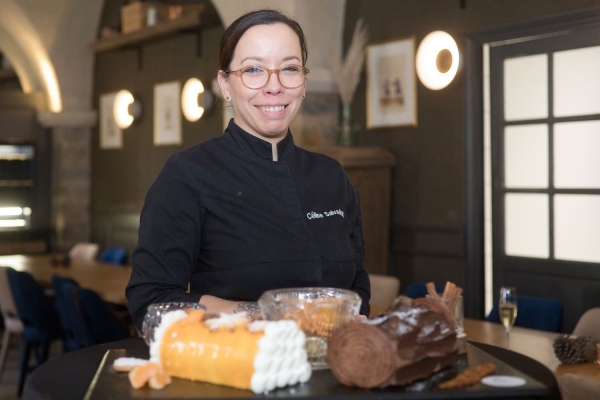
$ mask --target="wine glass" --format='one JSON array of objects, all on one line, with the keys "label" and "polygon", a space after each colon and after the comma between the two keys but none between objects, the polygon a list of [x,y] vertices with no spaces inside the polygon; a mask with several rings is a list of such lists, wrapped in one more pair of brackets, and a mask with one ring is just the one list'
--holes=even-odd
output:
[{"label": "wine glass", "polygon": [[500,290],[499,309],[500,319],[502,324],[505,328],[505,331],[508,339],[512,326],[513,326],[517,316],[517,296],[515,287],[501,287]]}]

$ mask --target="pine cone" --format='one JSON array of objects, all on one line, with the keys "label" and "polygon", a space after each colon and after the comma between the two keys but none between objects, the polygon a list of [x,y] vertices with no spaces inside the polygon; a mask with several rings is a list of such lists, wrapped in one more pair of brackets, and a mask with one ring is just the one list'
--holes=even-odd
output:
[{"label": "pine cone", "polygon": [[568,364],[573,364],[581,362],[590,362],[595,360],[597,356],[597,350],[596,346],[598,342],[596,339],[589,337],[576,337],[568,335],[562,335],[554,339],[553,346],[556,357],[563,363]]},{"label": "pine cone", "polygon": [[597,360],[597,345],[598,341],[592,337],[587,336],[583,337],[576,338],[579,344],[581,355],[585,362],[593,362]]}]

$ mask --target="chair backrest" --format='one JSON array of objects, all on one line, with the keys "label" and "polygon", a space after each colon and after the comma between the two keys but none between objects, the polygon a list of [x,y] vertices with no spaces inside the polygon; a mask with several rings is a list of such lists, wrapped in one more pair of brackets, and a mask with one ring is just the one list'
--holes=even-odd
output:
[{"label": "chair backrest", "polygon": [[373,274],[370,274],[371,296],[370,301],[371,311],[371,315],[373,315],[388,308],[392,304],[399,294],[400,282],[397,277]]},{"label": "chair backrest", "polygon": [[563,400],[595,400],[600,399],[600,383],[596,379],[592,379],[571,373],[565,373],[558,378],[558,382],[561,394]]},{"label": "chair backrest", "polygon": [[121,265],[125,263],[127,256],[127,249],[120,247],[107,247],[102,253],[99,258],[100,261],[115,264],[119,264]]},{"label": "chair backrest", "polygon": [[63,331],[64,347],[64,351],[70,351],[85,347],[86,343],[82,329],[82,323],[75,303],[73,300],[73,289],[79,286],[76,281],[53,274],[51,280],[55,298],[55,304],[60,318],[61,326]]},{"label": "chair backrest", "polygon": [[99,245],[95,243],[87,243],[81,242],[83,243],[78,243],[73,246],[69,252],[69,258],[74,259],[94,260],[97,256],[99,251]]},{"label": "chair backrest", "polygon": [[[423,298],[428,294],[426,284],[426,282],[422,282],[418,281],[411,284],[404,290],[403,295],[414,299],[419,298]],[[435,286],[437,293],[444,293],[445,283],[437,283],[436,281]]]},{"label": "chair backrest", "polygon": [[[562,303],[554,299],[530,296],[517,296],[517,317],[515,321],[515,326],[554,332],[559,332],[561,324],[563,307]],[[500,323],[499,312],[499,307],[496,301],[486,320],[492,322]]]},{"label": "chair backrest", "polygon": [[578,322],[573,331],[573,335],[578,336],[589,336],[594,338],[600,341],[600,307],[587,310],[580,318]]},{"label": "chair backrest", "polygon": [[34,328],[47,340],[54,340],[62,337],[62,331],[60,326],[59,317],[54,307],[53,301],[45,294],[43,289],[34,279],[30,274],[9,268],[6,271],[16,307],[20,318],[23,323],[25,332],[30,328]]},{"label": "chair backrest", "polygon": [[[65,344],[65,350],[74,350],[86,347],[95,344],[86,325],[82,315],[78,294],[79,286],[73,282],[64,281],[61,286],[62,297],[64,302],[62,312],[65,317],[65,323],[67,324],[68,340]],[[67,343],[69,346],[67,349]]]},{"label": "chair backrest", "polygon": [[81,315],[90,338],[93,344],[100,344],[128,338],[128,334],[126,329],[120,322],[108,304],[102,300],[100,296],[95,292],[91,290],[83,288],[77,288],[77,295]]},{"label": "chair backrest", "polygon": [[10,268],[4,267],[0,267],[0,308],[1,314],[4,320],[5,329],[14,333],[19,333],[23,331],[23,324],[19,317],[8,279],[7,270]]}]

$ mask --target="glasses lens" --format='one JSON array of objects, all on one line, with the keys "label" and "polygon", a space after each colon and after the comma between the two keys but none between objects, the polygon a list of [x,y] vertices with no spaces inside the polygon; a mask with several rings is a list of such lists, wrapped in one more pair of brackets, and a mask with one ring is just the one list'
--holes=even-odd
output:
[{"label": "glasses lens", "polygon": [[241,77],[244,84],[250,88],[254,89],[259,88],[265,85],[267,81],[269,75],[267,70],[263,68],[257,66],[253,66],[245,69],[242,73]]},{"label": "glasses lens", "polygon": [[[244,83],[247,87],[254,89],[258,89],[266,85],[269,78],[269,73],[267,69],[256,66],[245,68],[241,76]],[[281,69],[278,75],[280,84],[288,88],[295,88],[301,86],[304,82],[304,74],[302,66],[288,66]]]},{"label": "glasses lens", "polygon": [[298,66],[288,66],[281,69],[279,76],[280,82],[282,85],[290,88],[294,88],[298,87],[303,84],[304,80],[304,75],[302,67]]}]

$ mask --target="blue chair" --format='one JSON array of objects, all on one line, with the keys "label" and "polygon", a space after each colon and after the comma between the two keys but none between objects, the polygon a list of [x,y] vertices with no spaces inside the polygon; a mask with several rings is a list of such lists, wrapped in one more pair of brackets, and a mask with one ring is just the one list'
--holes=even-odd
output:
[{"label": "blue chair", "polygon": [[101,344],[118,340],[127,339],[129,335],[126,329],[121,323],[108,304],[95,292],[91,290],[66,284],[62,289],[66,292],[70,290],[71,295],[70,300],[77,304],[79,312],[79,322],[80,332],[79,336],[82,346]]},{"label": "blue chair", "polygon": [[[563,307],[562,303],[554,299],[529,296],[517,296],[517,317],[514,325],[516,326],[553,332],[560,332]],[[486,321],[500,323],[498,302],[496,301],[492,310],[486,318]]]},{"label": "blue chair", "polygon": [[31,350],[35,350],[37,365],[38,366],[47,360],[50,341],[62,339],[62,332],[58,316],[51,298],[45,295],[43,288],[27,273],[8,268],[6,272],[16,307],[24,327],[22,335],[22,348],[19,373],[18,396],[21,397],[29,364]]},{"label": "blue chair", "polygon": [[[67,352],[85,347],[85,341],[82,335],[80,318],[76,303],[73,299],[73,288],[78,288],[79,286],[77,282],[71,279],[61,277],[53,273],[51,280],[55,298],[55,307],[59,316],[63,333],[63,351]],[[64,290],[65,286],[69,286],[68,290]]]},{"label": "blue chair", "polygon": [[127,257],[127,250],[122,247],[107,247],[102,253],[99,258],[100,261],[108,263],[124,265]]},{"label": "blue chair", "polygon": [[[414,299],[419,298],[423,298],[428,294],[426,286],[426,282],[422,282],[418,281],[420,282],[415,282],[411,284],[404,290],[403,295]],[[435,283],[435,288],[438,293],[443,293],[446,284],[440,283]]]}]

